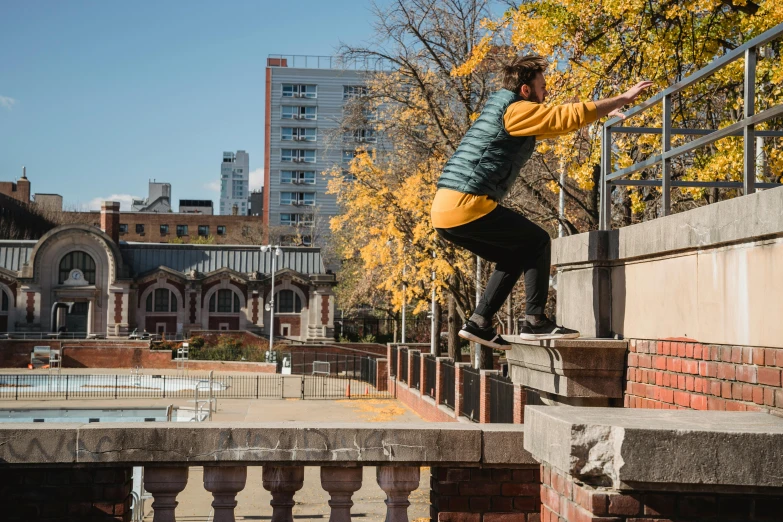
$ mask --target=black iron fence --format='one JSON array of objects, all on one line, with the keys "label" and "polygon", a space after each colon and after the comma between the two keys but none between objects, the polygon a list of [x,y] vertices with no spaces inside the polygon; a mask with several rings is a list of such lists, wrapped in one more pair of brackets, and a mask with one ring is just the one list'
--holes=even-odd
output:
[{"label": "black iron fence", "polygon": [[499,375],[490,375],[488,378],[490,414],[490,423],[513,423],[514,394],[514,385],[510,378]]},{"label": "black iron fence", "polygon": [[480,370],[472,368],[463,368],[463,402],[462,413],[473,422],[479,422],[480,404]]},{"label": "black iron fence", "polygon": [[411,355],[411,378],[410,387],[419,390],[420,388],[421,364],[421,356],[420,352],[414,351]]},{"label": "black iron fence", "polygon": [[436,370],[437,372],[436,358],[432,355],[425,355],[423,358],[425,369],[425,376],[422,389],[421,391],[426,395],[433,398],[435,397],[435,390],[437,379]]},{"label": "black iron fence", "polygon": [[397,370],[398,348],[394,345],[391,349],[391,361],[389,361],[390,365],[390,376],[397,377]]},{"label": "black iron fence", "polygon": [[455,407],[455,368],[453,359],[441,362],[441,370],[442,372],[441,377],[443,380],[443,403],[445,405],[453,410]]},{"label": "black iron fence", "polygon": [[361,375],[362,369],[367,367],[367,360],[374,359],[373,357],[349,354],[342,354],[328,353],[316,351],[308,351],[306,352],[283,352],[282,359],[289,358],[291,370],[291,374],[300,375],[310,375],[315,374],[324,375],[357,377]]},{"label": "black iron fence", "polygon": [[400,348],[399,352],[400,354],[400,366],[399,371],[398,380],[407,384],[408,378],[408,348]]}]

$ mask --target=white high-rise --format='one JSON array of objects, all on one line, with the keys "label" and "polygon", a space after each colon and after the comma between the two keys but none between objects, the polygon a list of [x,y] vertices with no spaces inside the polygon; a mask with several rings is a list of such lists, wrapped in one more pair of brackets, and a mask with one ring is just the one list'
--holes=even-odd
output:
[{"label": "white high-rise", "polygon": [[249,154],[242,150],[238,150],[236,153],[230,152],[224,152],[221,167],[221,180],[220,215],[232,215],[235,205],[237,215],[248,215],[249,183]]}]

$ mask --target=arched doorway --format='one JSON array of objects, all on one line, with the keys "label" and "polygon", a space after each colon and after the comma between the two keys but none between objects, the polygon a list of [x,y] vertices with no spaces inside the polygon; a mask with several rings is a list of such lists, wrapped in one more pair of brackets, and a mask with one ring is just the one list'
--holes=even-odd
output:
[{"label": "arched doorway", "polygon": [[89,318],[90,308],[90,301],[85,301],[63,302],[58,301],[53,305],[52,314],[52,331],[60,333],[69,333],[77,337],[86,337],[90,330]]}]

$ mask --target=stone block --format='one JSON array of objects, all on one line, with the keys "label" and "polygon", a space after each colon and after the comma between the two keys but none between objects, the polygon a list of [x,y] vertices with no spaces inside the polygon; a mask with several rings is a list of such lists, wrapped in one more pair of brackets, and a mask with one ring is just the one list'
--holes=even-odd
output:
[{"label": "stone block", "polygon": [[77,461],[77,443],[78,439],[77,430],[80,424],[64,423],[56,423],[56,428],[42,423],[1,423],[0,428],[0,463],[7,464],[36,462],[41,463],[73,463]]},{"label": "stone block", "polygon": [[524,449],[524,425],[517,425],[486,424],[482,426],[483,448],[482,463],[487,464],[503,464],[508,463],[537,465],[536,461],[529,452]]},{"label": "stone block", "polygon": [[666,488],[755,487],[783,488],[779,473],[783,463],[783,419],[763,413],[674,410],[651,410],[606,408],[536,407],[527,408],[524,447],[538,460],[548,464],[590,485],[611,487],[615,489],[642,489],[653,490],[665,484]]}]

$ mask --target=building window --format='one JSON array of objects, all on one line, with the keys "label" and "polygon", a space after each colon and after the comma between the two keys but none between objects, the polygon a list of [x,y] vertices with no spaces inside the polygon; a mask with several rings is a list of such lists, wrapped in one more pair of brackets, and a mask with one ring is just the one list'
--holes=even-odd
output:
[{"label": "building window", "polygon": [[306,226],[312,226],[313,222],[313,214],[286,213],[280,213],[280,225],[295,226],[299,225]]},{"label": "building window", "polygon": [[144,224],[137,224],[136,223],[135,228],[137,234],[144,234]]},{"label": "building window", "polygon": [[0,289],[0,294],[2,294],[2,302],[0,306],[0,311],[4,312],[8,312],[9,310],[9,300],[8,296],[5,291],[4,291]]},{"label": "building window", "polygon": [[82,251],[74,251],[67,254],[61,261],[59,267],[59,283],[61,284],[68,279],[71,271],[78,268],[83,274],[86,281],[91,284],[95,284],[96,276],[96,266],[92,257],[88,254]]},{"label": "building window", "polygon": [[120,234],[124,234],[128,232],[128,225],[126,224],[120,224],[119,227],[119,232]]},{"label": "building window", "polygon": [[375,129],[360,129],[344,133],[344,141],[353,141],[363,143],[373,143],[377,142],[377,135]]},{"label": "building window", "polygon": [[302,106],[287,106],[283,105],[281,111],[281,119],[292,119],[317,120],[317,107],[313,106],[306,107]]},{"label": "building window", "polygon": [[198,235],[202,237],[206,237],[209,236],[209,226],[207,225],[199,225],[198,228]]},{"label": "building window", "polygon": [[145,304],[145,310],[148,312],[165,312],[165,313],[177,311],[177,299],[175,293],[165,288],[157,288],[147,296]]},{"label": "building window", "polygon": [[283,170],[281,173],[281,183],[292,184],[315,184],[315,171],[297,171]]},{"label": "building window", "polygon": [[282,84],[282,96],[287,97],[316,98],[317,96],[317,85],[289,84]]},{"label": "building window", "polygon": [[348,99],[366,96],[369,92],[368,87],[359,85],[353,85],[349,86],[343,86],[343,100]]},{"label": "building window", "polygon": [[316,150],[288,149],[281,149],[281,161],[287,162],[304,163],[315,163],[316,159]]},{"label": "building window", "polygon": [[167,235],[169,232],[169,226],[165,224],[161,224],[163,225],[160,225],[160,234],[163,235]]},{"label": "building window", "polygon": [[217,226],[217,235],[222,236],[226,234],[226,227],[224,226]]},{"label": "building window", "polygon": [[188,226],[186,225],[177,225],[176,227],[176,231],[177,237],[187,236],[188,234]]},{"label": "building window", "polygon": [[275,313],[300,313],[302,308],[301,298],[292,290],[282,290],[277,293],[275,301]]},{"label": "building window", "polygon": [[316,135],[317,129],[312,128],[281,127],[281,140],[286,141],[303,141],[316,142]]},{"label": "building window", "polygon": [[315,205],[315,193],[291,192],[280,192],[280,205],[298,205],[310,206]]},{"label": "building window", "polygon": [[240,313],[240,301],[238,295],[230,289],[221,289],[211,296],[209,303],[209,312],[216,313]]}]

